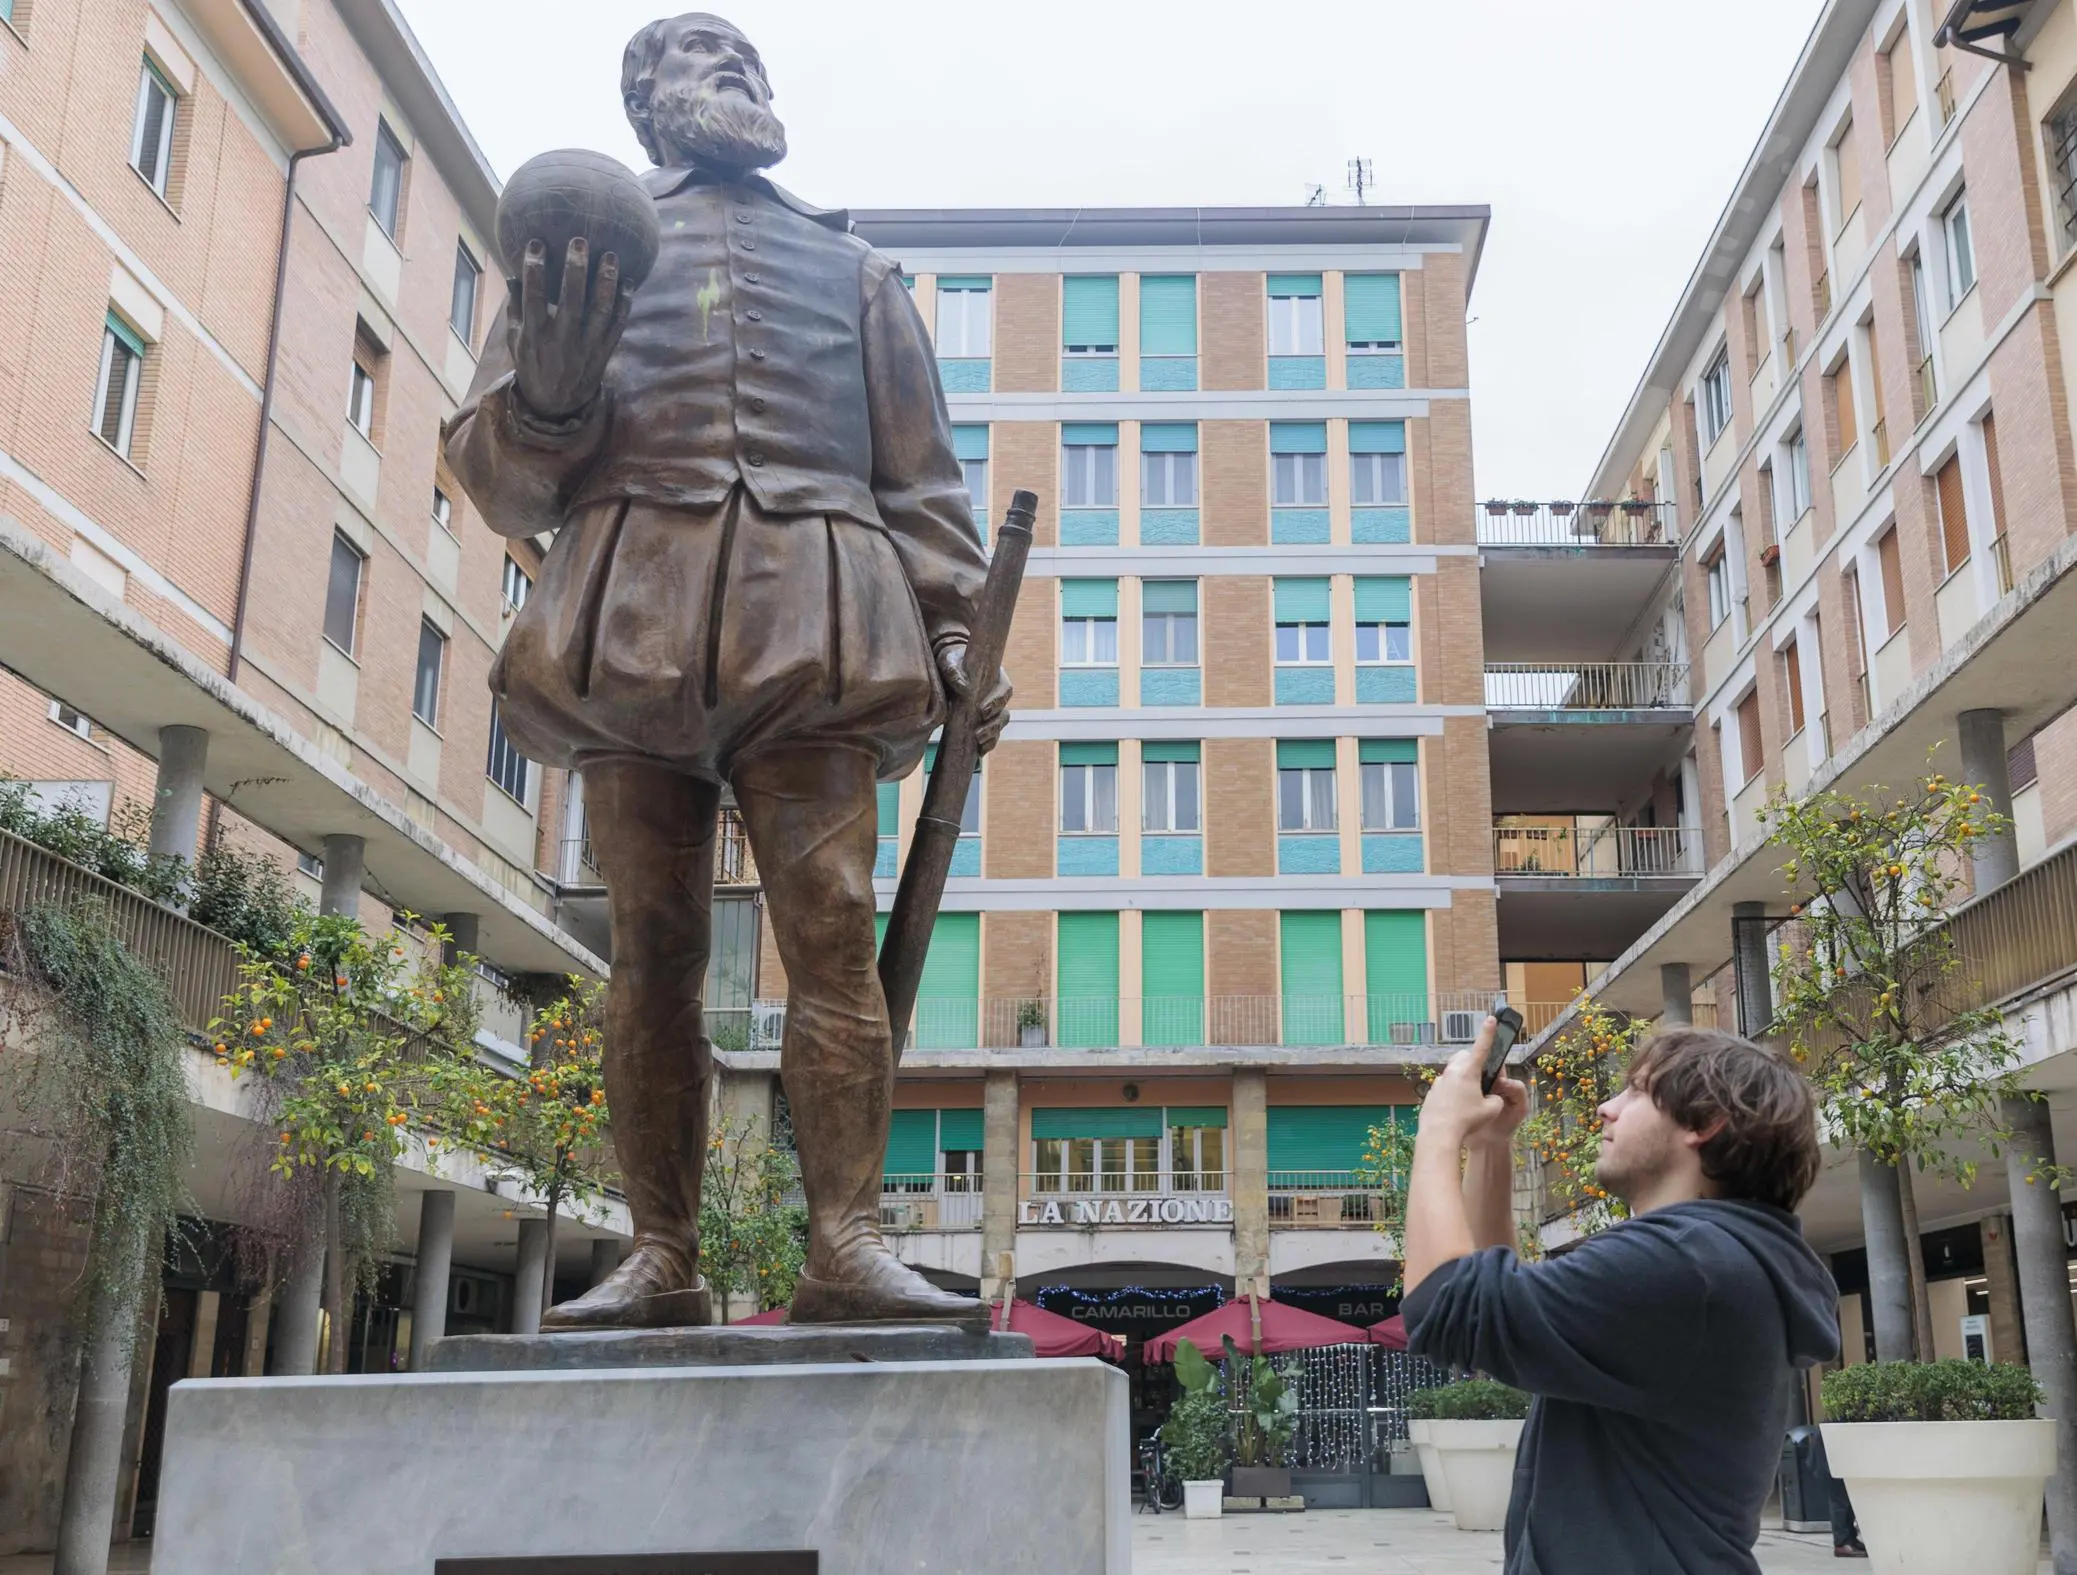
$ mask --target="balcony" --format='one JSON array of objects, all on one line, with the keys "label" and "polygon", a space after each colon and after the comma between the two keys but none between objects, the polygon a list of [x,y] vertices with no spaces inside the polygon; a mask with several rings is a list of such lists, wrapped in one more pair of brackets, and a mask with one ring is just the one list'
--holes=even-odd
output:
[{"label": "balcony", "polygon": [[903,1233],[945,1230],[978,1230],[982,1220],[983,1180],[977,1173],[902,1173],[884,1175],[879,1210],[879,1224],[884,1231]]},{"label": "balcony", "polygon": [[1688,710],[1689,664],[1669,662],[1604,662],[1570,663],[1554,661],[1486,663],[1485,694],[1489,711],[1521,711],[1554,716],[1563,713],[1592,713],[1588,720],[1615,720],[1612,714],[1644,710]]},{"label": "balcony", "polygon": [[1268,1216],[1271,1229],[1334,1229],[1371,1230],[1384,1216],[1384,1201],[1376,1186],[1352,1171],[1273,1171],[1268,1172]]},{"label": "balcony", "polygon": [[[753,887],[761,885],[754,856],[739,811],[723,808],[717,824],[715,882],[716,887],[744,886]],[[586,888],[603,888],[606,879],[594,853],[588,822],[580,837],[563,839],[560,845],[557,880],[566,888],[574,888],[580,897]]]},{"label": "balcony", "polygon": [[1584,806],[1631,799],[1661,771],[1676,771],[1692,730],[1689,663],[1681,662],[1571,662],[1550,660],[1488,663],[1484,673],[1495,813],[1569,814]]},{"label": "balcony", "polygon": [[1702,836],[1697,828],[1625,827],[1598,816],[1533,824],[1499,823],[1494,828],[1494,865],[1499,892],[1499,939],[1501,956],[1518,961],[1556,961],[1619,955],[1697,883],[1704,871]]},{"label": "balcony", "polygon": [[1499,660],[1591,660],[1608,655],[1611,628],[1628,629],[1665,595],[1666,581],[1677,571],[1679,528],[1672,504],[1630,501],[1484,503],[1476,521],[1481,565],[1480,588],[1487,655]]}]

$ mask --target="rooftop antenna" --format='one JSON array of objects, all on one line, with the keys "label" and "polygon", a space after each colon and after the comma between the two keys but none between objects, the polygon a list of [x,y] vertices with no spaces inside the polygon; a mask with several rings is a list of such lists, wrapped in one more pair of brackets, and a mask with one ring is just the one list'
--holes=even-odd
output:
[{"label": "rooftop antenna", "polygon": [[1310,207],[1326,206],[1325,189],[1323,184],[1308,184],[1305,206]]},{"label": "rooftop antenna", "polygon": [[1347,165],[1348,173],[1345,186],[1354,193],[1357,206],[1365,205],[1366,195],[1374,186],[1372,162],[1369,158],[1357,157],[1349,160]]}]

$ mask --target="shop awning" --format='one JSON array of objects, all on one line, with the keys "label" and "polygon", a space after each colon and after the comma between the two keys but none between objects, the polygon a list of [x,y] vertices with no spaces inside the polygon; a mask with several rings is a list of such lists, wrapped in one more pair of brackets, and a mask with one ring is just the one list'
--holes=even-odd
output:
[{"label": "shop awning", "polygon": [[[1260,1301],[1261,1351],[1266,1354],[1344,1344],[1368,1344],[1370,1336],[1364,1329],[1269,1299]],[[1241,1353],[1254,1356],[1252,1299],[1244,1297],[1147,1341],[1143,1356],[1150,1362],[1172,1362],[1180,1340],[1189,1339],[1208,1359],[1220,1356],[1224,1338],[1230,1335]]]},{"label": "shop awning", "polygon": [[1409,1338],[1403,1315],[1396,1314],[1370,1327],[1368,1332],[1371,1342],[1387,1349],[1403,1351],[1408,1348]]}]

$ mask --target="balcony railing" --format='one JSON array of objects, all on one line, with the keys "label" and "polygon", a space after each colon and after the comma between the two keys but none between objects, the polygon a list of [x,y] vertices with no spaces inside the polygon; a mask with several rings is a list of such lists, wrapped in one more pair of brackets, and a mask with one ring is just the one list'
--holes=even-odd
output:
[{"label": "balcony railing", "polygon": [[1571,827],[1567,826],[1498,826],[1494,827],[1495,874],[1591,879],[1642,876],[1699,876],[1704,872],[1702,839],[1699,829],[1614,826]]},{"label": "balcony railing", "polygon": [[1477,523],[1477,541],[1482,545],[1507,545],[1587,547],[1627,547],[1670,544],[1678,535],[1673,506],[1639,500],[1613,501],[1599,500],[1584,502],[1488,502],[1482,505]]},{"label": "balcony railing", "polygon": [[1990,549],[2001,598],[2011,592],[2013,581],[2010,557],[2009,535],[2001,533],[1991,542]]},{"label": "balcony railing", "polygon": [[1271,1228],[1321,1229],[1346,1228],[1367,1230],[1383,1218],[1384,1202],[1376,1186],[1352,1171],[1272,1171],[1268,1173],[1268,1215]]},{"label": "balcony railing", "polygon": [[1957,104],[1951,68],[1942,72],[1935,84],[1936,96],[1941,128],[1945,128],[1954,119]]},{"label": "balcony railing", "polygon": [[1918,374],[1922,404],[1921,414],[1930,410],[1938,403],[1937,376],[1933,357],[1929,352],[1921,360],[1918,367]]},{"label": "balcony railing", "polygon": [[[739,811],[729,809],[721,811],[717,825],[715,881],[717,886],[749,886],[761,884],[755,861]],[[606,880],[595,854],[588,824],[582,836],[561,841],[557,877],[564,886],[603,885]]]},{"label": "balcony railing", "polygon": [[[1128,1027],[1138,1026],[1131,1044],[1150,1048],[1233,1047],[1385,1047],[1435,1051],[1470,1042],[1493,1001],[1492,991],[1421,993],[1261,996],[926,999],[918,1003],[908,1043],[917,1049],[1048,1048],[1098,1050],[1123,1047]],[[786,1002],[758,1000],[749,1011],[749,1049],[778,1050],[784,1031]]]},{"label": "balcony railing", "polygon": [[1485,695],[1487,708],[1542,711],[1663,709],[1688,707],[1690,664],[1683,662],[1581,663],[1510,662],[1485,665]]},{"label": "balcony railing", "polygon": [[1871,436],[1874,446],[1878,469],[1887,467],[1890,459],[1890,451],[1886,423],[1886,418],[1879,418],[1871,429]]},{"label": "balcony railing", "polygon": [[981,1223],[983,1195],[982,1176],[974,1173],[896,1173],[883,1176],[879,1213],[881,1228],[894,1231],[916,1231],[977,1229]]}]

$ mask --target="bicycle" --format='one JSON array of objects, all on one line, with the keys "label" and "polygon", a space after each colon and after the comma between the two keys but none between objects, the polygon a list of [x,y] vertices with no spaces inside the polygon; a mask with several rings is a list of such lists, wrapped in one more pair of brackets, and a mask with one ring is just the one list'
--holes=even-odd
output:
[{"label": "bicycle", "polygon": [[1138,1450],[1143,1490],[1141,1512],[1162,1513],[1181,1509],[1184,1499],[1183,1483],[1167,1471],[1163,1449],[1157,1432],[1143,1439]]}]

